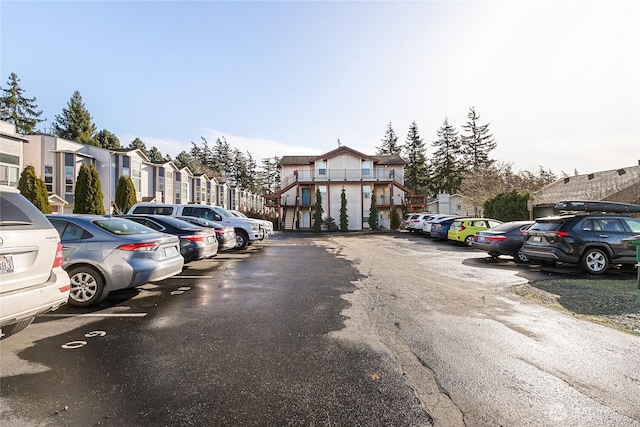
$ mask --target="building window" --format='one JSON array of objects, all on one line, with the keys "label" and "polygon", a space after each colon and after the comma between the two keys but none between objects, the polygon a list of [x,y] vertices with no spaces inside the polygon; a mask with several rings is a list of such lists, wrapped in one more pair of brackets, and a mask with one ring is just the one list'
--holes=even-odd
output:
[{"label": "building window", "polygon": [[141,162],[140,162],[133,160],[131,162],[131,178],[133,182],[136,192],[141,192]]},{"label": "building window", "polygon": [[0,184],[7,185],[13,187],[17,187],[18,183],[18,175],[19,169],[16,167],[5,165],[0,164]]},{"label": "building window", "polygon": [[75,162],[74,155],[70,153],[65,153],[64,160],[64,164],[65,164],[64,168],[65,190],[65,194],[74,195],[75,173]]},{"label": "building window", "polygon": [[200,202],[205,203],[207,199],[206,194],[206,186],[201,184],[200,188],[201,190]]},{"label": "building window", "polygon": [[165,187],[166,189],[165,194],[169,195],[173,193],[173,172],[169,171],[166,171],[165,175],[166,175]]},{"label": "building window", "polygon": [[316,166],[318,174],[319,175],[326,175],[326,162],[324,161],[320,161],[316,162]]},{"label": "building window", "polygon": [[180,193],[181,199],[181,203],[188,203],[189,199],[188,194],[188,183],[186,182],[182,182],[181,185],[181,195]]},{"label": "building window", "polygon": [[44,169],[44,180],[47,190],[48,193],[51,194],[53,193],[53,166],[45,166]]},{"label": "building window", "polygon": [[361,169],[362,171],[362,176],[365,177],[370,177],[371,175],[371,162],[369,161],[362,161]]},{"label": "building window", "polygon": [[125,157],[122,158],[122,175],[124,176],[131,177],[130,170],[130,158],[125,156]]}]

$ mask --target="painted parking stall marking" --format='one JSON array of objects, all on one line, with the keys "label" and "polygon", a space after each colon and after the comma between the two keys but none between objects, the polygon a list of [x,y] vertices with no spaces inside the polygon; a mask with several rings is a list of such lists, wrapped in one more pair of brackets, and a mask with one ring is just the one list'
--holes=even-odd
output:
[{"label": "painted parking stall marking", "polygon": [[[76,349],[81,348],[87,345],[89,341],[76,340],[78,341],[71,341],[66,343],[61,346],[64,349]],[[107,335],[106,331],[92,331],[84,335],[85,338],[103,337]]]}]

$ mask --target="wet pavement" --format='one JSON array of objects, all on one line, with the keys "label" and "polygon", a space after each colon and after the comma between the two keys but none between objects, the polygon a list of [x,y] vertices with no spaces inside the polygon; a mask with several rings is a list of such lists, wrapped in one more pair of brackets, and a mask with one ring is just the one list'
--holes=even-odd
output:
[{"label": "wet pavement", "polygon": [[580,275],[576,270],[517,265],[504,259],[489,264],[483,254],[470,249],[403,234],[281,234],[241,252],[221,253],[216,259],[193,262],[180,276],[133,290],[114,292],[100,306],[84,310],[68,306],[40,318],[21,333],[0,342],[0,426],[9,426],[422,426],[586,426],[597,425],[640,426],[640,338],[537,306],[508,292],[508,286],[554,275]]}]

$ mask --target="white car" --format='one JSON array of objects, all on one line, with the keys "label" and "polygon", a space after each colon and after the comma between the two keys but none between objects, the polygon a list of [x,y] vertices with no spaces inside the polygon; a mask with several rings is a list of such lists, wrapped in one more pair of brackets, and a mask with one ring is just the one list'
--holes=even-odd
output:
[{"label": "white car", "polygon": [[423,220],[421,230],[422,234],[428,237],[431,237],[431,234],[430,234],[432,226],[437,221],[448,218],[455,218],[457,215],[445,214],[432,214],[431,216]]},{"label": "white car", "polygon": [[428,217],[434,214],[430,213],[417,213],[412,215],[409,219],[409,223],[407,226],[407,230],[411,233],[421,233],[423,220]]},{"label": "white car", "polygon": [[67,303],[70,290],[70,278],[62,267],[63,259],[63,250],[58,232],[41,212],[15,188],[0,186],[0,327],[3,337],[7,337],[27,328],[37,315],[54,310]]}]

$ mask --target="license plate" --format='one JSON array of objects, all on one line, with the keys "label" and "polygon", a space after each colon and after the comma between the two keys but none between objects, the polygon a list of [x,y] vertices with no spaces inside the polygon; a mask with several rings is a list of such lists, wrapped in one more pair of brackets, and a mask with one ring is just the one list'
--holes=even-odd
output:
[{"label": "license plate", "polygon": [[168,247],[170,248],[165,248],[163,251],[164,256],[167,257],[171,257],[175,256],[178,252],[177,248],[175,247]]},{"label": "license plate", "polygon": [[12,256],[0,256],[0,274],[5,274],[12,273],[14,270],[14,264],[12,258]]},{"label": "license plate", "polygon": [[540,243],[542,240],[543,239],[539,236],[534,236],[533,238],[533,242],[538,243]]},{"label": "license plate", "polygon": [[483,243],[486,241],[486,237],[481,236],[480,235],[477,239],[478,242]]}]

